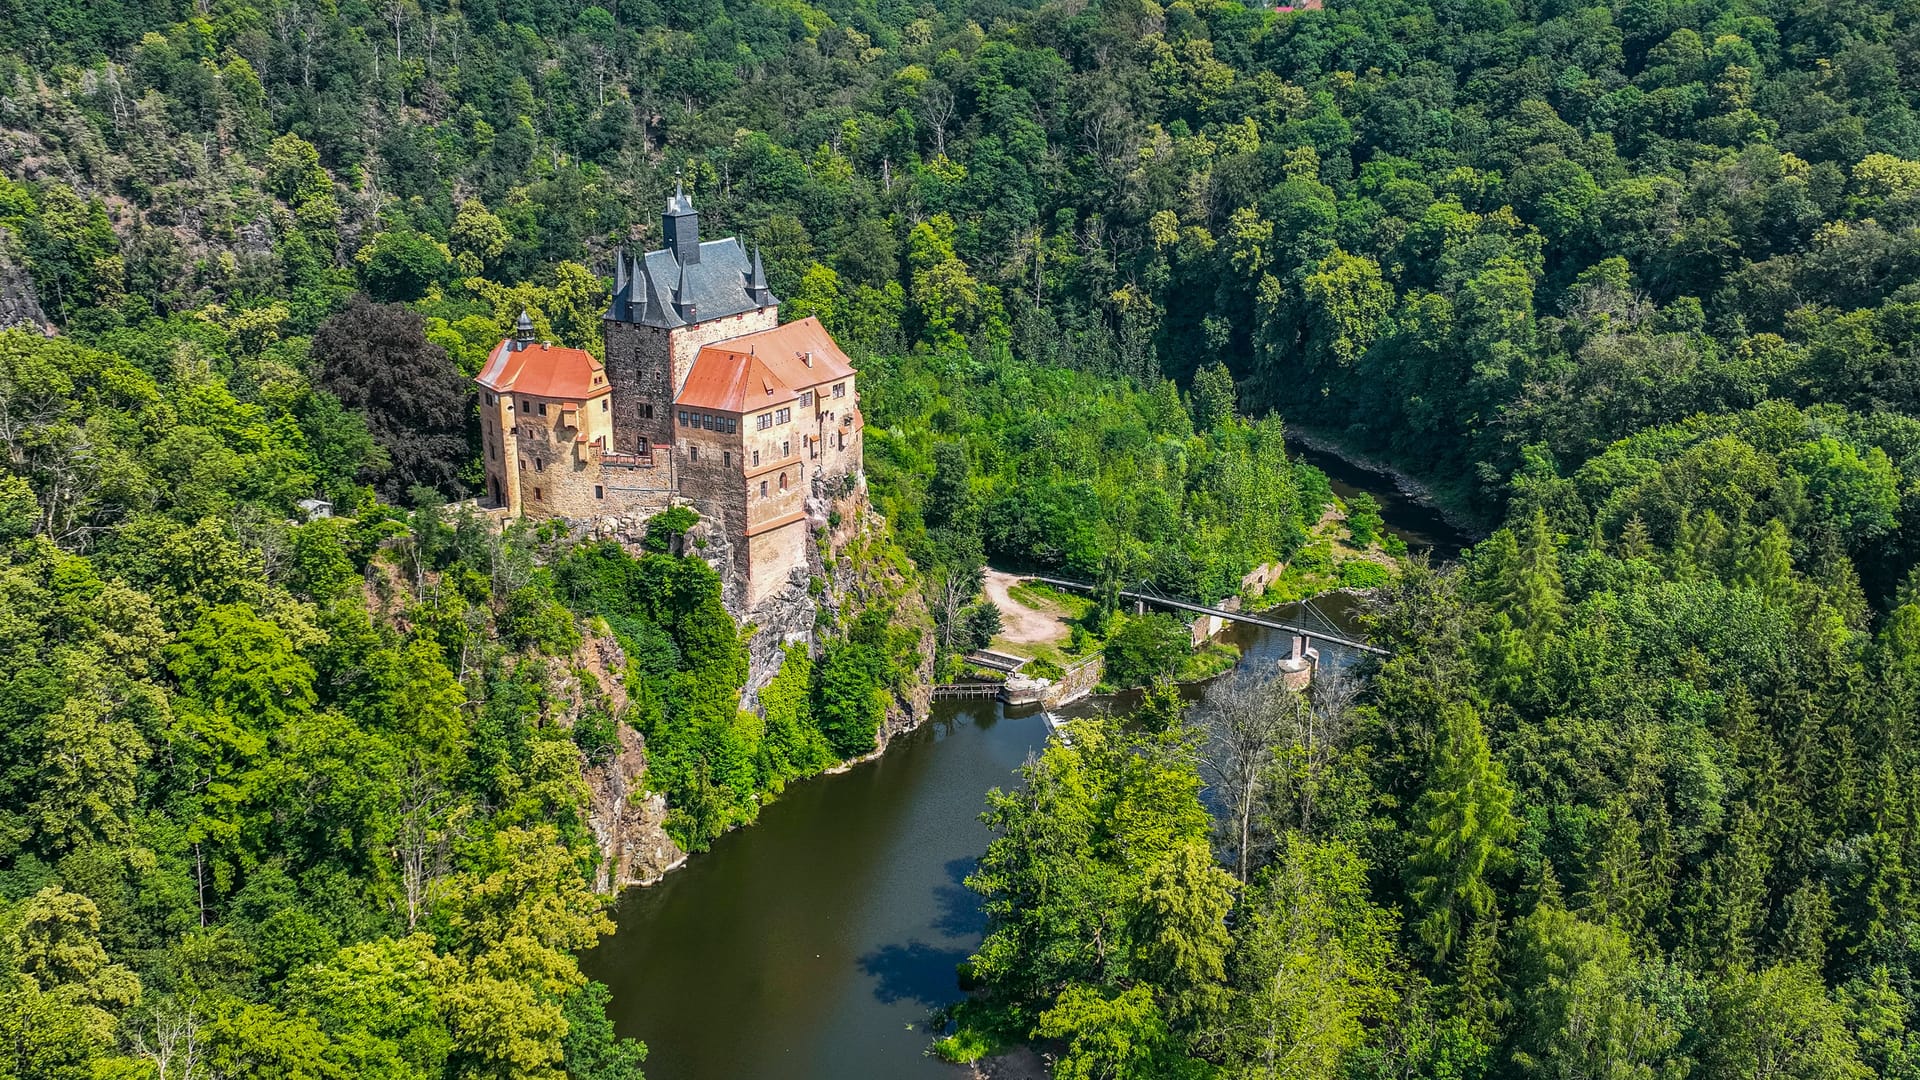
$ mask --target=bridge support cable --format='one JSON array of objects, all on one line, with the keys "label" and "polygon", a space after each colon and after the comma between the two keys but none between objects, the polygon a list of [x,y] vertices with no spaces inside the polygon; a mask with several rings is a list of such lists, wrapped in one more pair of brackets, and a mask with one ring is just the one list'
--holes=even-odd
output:
[{"label": "bridge support cable", "polygon": [[[1296,634],[1374,655],[1389,656],[1388,650],[1333,633],[1301,627],[1275,620],[1135,590],[1120,590],[1120,598],[1199,614],[1216,616],[1224,620],[1244,623]],[[1058,587],[1082,591],[1094,591],[1096,587],[1089,583],[1040,575],[1027,575],[1026,579]]]}]

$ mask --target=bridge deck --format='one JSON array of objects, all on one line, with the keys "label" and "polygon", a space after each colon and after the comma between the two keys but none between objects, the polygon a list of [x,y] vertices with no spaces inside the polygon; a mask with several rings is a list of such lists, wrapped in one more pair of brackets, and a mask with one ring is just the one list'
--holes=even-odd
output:
[{"label": "bridge deck", "polygon": [[[1123,598],[1200,614],[1216,616],[1225,620],[1245,623],[1302,635],[1316,640],[1328,642],[1359,651],[1381,656],[1391,655],[1387,650],[1348,638],[1252,615],[1139,592],[1122,590],[1119,595]],[[1091,592],[1093,587],[1087,583],[1031,574],[1027,579],[1058,587]]]}]

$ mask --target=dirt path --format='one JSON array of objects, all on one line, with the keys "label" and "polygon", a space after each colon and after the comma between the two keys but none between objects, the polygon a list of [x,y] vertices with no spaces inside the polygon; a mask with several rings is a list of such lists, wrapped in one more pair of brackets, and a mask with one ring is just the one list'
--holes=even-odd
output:
[{"label": "dirt path", "polygon": [[989,568],[984,573],[984,592],[1002,613],[1002,630],[998,640],[1018,644],[1047,644],[1066,639],[1070,631],[1059,610],[1028,607],[1011,597],[1010,588],[1021,580],[1018,576]]}]

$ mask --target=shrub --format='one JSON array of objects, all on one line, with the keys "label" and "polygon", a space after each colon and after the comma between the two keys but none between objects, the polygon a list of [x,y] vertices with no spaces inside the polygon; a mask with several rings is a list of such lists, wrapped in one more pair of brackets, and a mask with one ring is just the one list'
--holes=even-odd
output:
[{"label": "shrub", "polygon": [[1126,687],[1145,685],[1157,678],[1174,674],[1192,651],[1189,630],[1177,618],[1166,614],[1152,614],[1130,618],[1108,642],[1105,649],[1106,679],[1117,686]]},{"label": "shrub", "polygon": [[674,541],[700,520],[698,514],[689,507],[676,506],[655,515],[649,519],[642,547],[649,552],[670,553]]},{"label": "shrub", "polygon": [[1369,561],[1356,559],[1340,564],[1339,581],[1341,587],[1355,589],[1368,589],[1386,586],[1391,580],[1391,571],[1383,565]]}]

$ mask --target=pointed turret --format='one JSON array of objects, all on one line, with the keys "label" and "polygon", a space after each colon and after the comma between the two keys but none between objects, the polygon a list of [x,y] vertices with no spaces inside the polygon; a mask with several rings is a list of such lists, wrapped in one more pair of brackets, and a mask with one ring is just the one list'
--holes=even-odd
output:
[{"label": "pointed turret", "polygon": [[638,301],[639,321],[649,326],[666,327],[681,325],[682,321],[671,306],[664,302],[651,273],[647,271],[646,265],[643,261],[638,264],[638,273],[634,281],[644,286],[644,297]]},{"label": "pointed turret", "polygon": [[535,338],[535,328],[527,311],[523,309],[516,321],[514,339],[516,351],[525,347],[533,342]]},{"label": "pointed turret", "polygon": [[606,317],[611,320],[624,322],[631,321],[631,310],[628,297],[629,291],[628,256],[624,245],[616,250],[615,267],[615,279],[610,298],[610,304]]},{"label": "pointed turret", "polygon": [[697,305],[692,294],[692,285],[689,274],[689,267],[687,263],[681,262],[678,282],[674,289],[673,302],[676,311],[681,318],[689,322],[697,321]]},{"label": "pointed turret", "polygon": [[755,304],[764,308],[774,302],[765,274],[759,245],[755,245],[752,262],[746,285],[747,291]]},{"label": "pointed turret", "polygon": [[634,318],[643,318],[642,313],[646,301],[647,287],[643,280],[649,277],[644,257],[634,255],[628,276],[627,304]]}]

